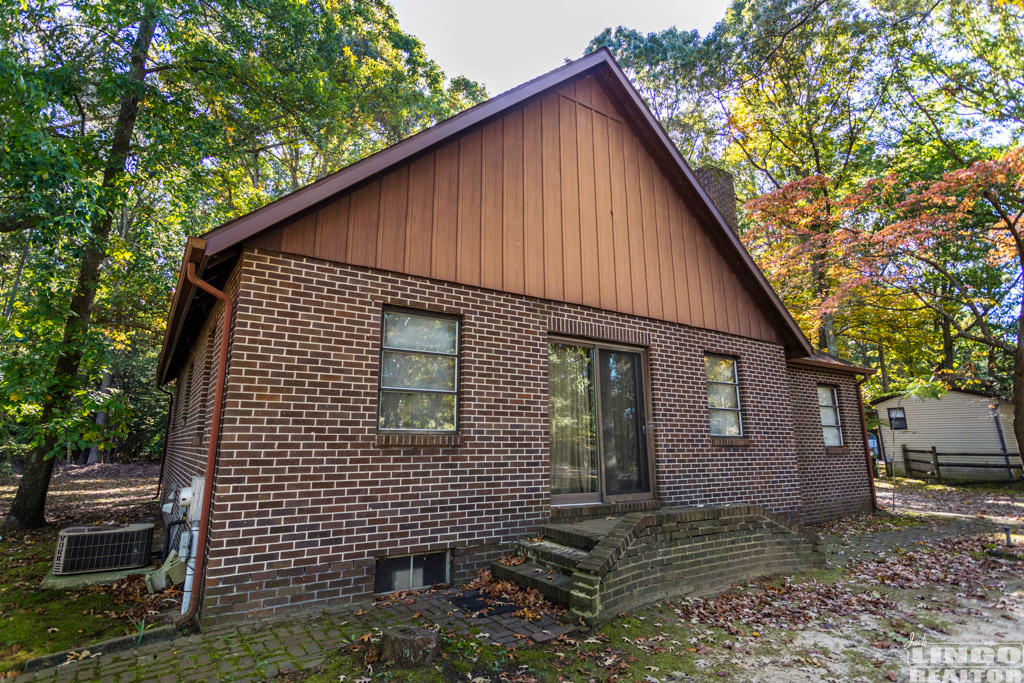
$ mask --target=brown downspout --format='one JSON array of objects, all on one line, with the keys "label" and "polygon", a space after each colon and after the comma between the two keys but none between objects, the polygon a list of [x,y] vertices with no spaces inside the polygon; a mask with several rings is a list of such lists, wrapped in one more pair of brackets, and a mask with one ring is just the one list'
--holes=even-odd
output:
[{"label": "brown downspout", "polygon": [[200,595],[205,577],[205,561],[206,543],[210,522],[212,494],[217,451],[219,442],[222,407],[226,375],[227,360],[232,323],[233,300],[230,296],[196,276],[195,263],[189,262],[186,267],[187,278],[192,284],[223,302],[224,306],[222,330],[214,399],[206,461],[200,524],[194,561],[195,565],[193,576],[192,593],[187,611],[174,620],[176,626],[185,625],[197,615],[200,602]]},{"label": "brown downspout", "polygon": [[864,444],[869,484],[871,493],[872,505],[872,510],[878,510],[874,479],[874,471],[871,453],[868,443],[865,413],[861,386],[866,377],[856,383],[863,443]]},{"label": "brown downspout", "polygon": [[165,432],[161,455],[161,461],[155,498],[159,499],[163,480],[167,449],[173,415],[174,401],[174,394],[166,390],[161,386],[157,386],[157,389],[169,397],[167,413],[167,420],[165,426]]}]

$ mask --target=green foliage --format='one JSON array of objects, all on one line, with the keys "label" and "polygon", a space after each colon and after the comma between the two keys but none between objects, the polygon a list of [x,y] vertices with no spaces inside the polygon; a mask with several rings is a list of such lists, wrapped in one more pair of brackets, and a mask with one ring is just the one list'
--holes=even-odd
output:
[{"label": "green foliage", "polygon": [[728,66],[720,53],[722,46],[713,35],[703,39],[696,31],[683,32],[674,27],[658,32],[643,34],[635,30],[620,26],[614,29],[609,28],[594,38],[587,48],[587,53],[604,47],[611,51],[679,149],[689,159],[708,159],[721,154],[725,141],[725,120],[718,105],[719,93],[727,81]]},{"label": "green foliage", "polygon": [[[142,3],[40,0],[0,7],[0,320],[0,459],[24,459],[32,449],[55,443],[50,455],[75,454],[94,445],[116,459],[158,456],[167,399],[151,382],[185,235],[202,233],[455,113],[486,96],[479,85],[463,77],[448,81],[417,39],[401,31],[391,7],[381,0],[170,0]],[[133,93],[140,100],[123,176],[110,175],[118,114]],[[157,18],[141,86],[129,79],[129,56],[144,12]],[[94,294],[90,319],[66,342],[69,305],[74,295]],[[84,260],[97,244],[103,256],[97,284],[81,281]],[[71,349],[82,357],[73,377],[54,370]],[[97,229],[107,215],[114,219],[108,235]],[[51,406],[56,395],[72,399]],[[96,424],[100,413],[106,413],[106,426]]]},{"label": "green foliage", "polygon": [[919,400],[940,398],[948,392],[947,386],[942,381],[930,381],[919,378],[912,378],[903,385],[902,390],[906,397]]}]

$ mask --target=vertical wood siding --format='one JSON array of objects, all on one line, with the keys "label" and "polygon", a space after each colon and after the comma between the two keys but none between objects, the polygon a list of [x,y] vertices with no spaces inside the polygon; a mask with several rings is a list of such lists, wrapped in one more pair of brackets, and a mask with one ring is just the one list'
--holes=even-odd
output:
[{"label": "vertical wood siding", "polygon": [[711,235],[720,228],[701,224],[598,83],[588,76],[508,112],[282,226],[253,237],[253,245],[281,251],[676,322],[773,342],[779,341],[762,297],[746,285]]}]

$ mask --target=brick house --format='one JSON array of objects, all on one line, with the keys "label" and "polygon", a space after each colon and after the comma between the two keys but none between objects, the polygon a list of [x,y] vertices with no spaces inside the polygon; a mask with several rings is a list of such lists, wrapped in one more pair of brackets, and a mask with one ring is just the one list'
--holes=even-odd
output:
[{"label": "brick house", "polygon": [[[188,243],[160,360],[158,382],[175,382],[161,492],[170,501],[197,476],[207,483],[192,507],[198,518],[195,570],[203,622],[365,601],[377,592],[467,578],[547,521],[683,506],[756,505],[792,521],[819,521],[873,507],[858,382],[866,369],[815,353],[722,216],[736,213],[730,189],[709,173],[704,189],[609,54],[602,50],[560,67]],[[727,197],[718,211],[711,195]]]}]

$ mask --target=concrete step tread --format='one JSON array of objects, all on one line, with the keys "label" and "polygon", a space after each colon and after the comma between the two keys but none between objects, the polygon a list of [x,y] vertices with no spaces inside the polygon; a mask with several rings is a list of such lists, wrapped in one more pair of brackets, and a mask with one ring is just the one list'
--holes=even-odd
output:
[{"label": "concrete step tread", "polygon": [[594,547],[603,539],[605,534],[599,533],[572,523],[552,523],[542,527],[543,536],[547,539],[563,545],[571,546],[581,550],[589,552]]},{"label": "concrete step tread", "polygon": [[562,605],[568,605],[570,600],[572,581],[570,577],[557,571],[540,566],[532,562],[525,562],[518,565],[505,565],[495,562],[492,566],[492,573],[498,578],[514,582],[521,586],[534,588],[551,600]]},{"label": "concrete step tread", "polygon": [[589,551],[567,545],[548,539],[518,541],[518,549],[531,561],[542,566],[551,567],[565,574],[570,575],[575,571],[577,566],[581,560],[588,556]]},{"label": "concrete step tread", "polygon": [[587,556],[589,552],[573,546],[569,546],[549,539],[543,539],[539,540],[534,540],[520,541],[520,546],[524,548],[528,548],[560,555],[577,560],[577,561]]}]

